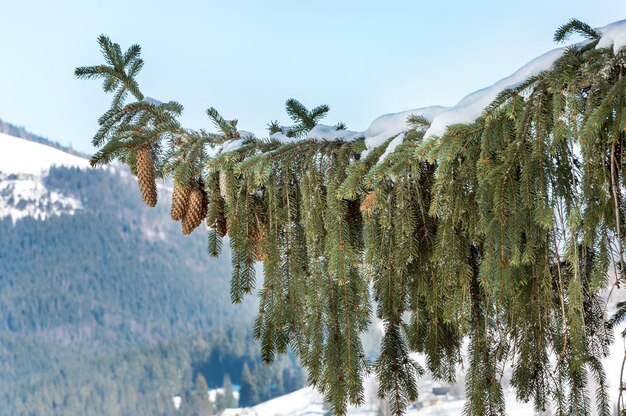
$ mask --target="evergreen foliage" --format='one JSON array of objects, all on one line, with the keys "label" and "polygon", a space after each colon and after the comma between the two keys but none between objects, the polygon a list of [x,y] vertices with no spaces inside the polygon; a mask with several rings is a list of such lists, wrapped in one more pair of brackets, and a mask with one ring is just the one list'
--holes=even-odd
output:
[{"label": "evergreen foliage", "polygon": [[[168,143],[173,149],[155,153],[157,166],[171,166],[175,169],[156,169],[162,177],[188,168],[207,179],[209,240],[211,254],[219,253],[220,237],[228,231],[233,258],[232,300],[238,302],[254,288],[254,259],[262,260],[264,276],[254,334],[261,341],[263,361],[269,362],[291,347],[309,372],[308,382],[322,391],[335,414],[345,415],[348,403],[363,404],[363,375],[373,370],[380,381],[379,395],[388,399],[393,414],[400,414],[417,396],[416,379],[424,370],[408,355],[412,351],[425,353],[427,369],[438,379],[452,381],[460,364],[462,340],[468,339],[466,415],[503,415],[504,401],[500,379],[505,363],[513,365],[513,384],[520,400],[532,400],[538,412],[550,405],[560,414],[589,415],[592,406],[586,380],[593,378],[599,387],[595,395],[598,415],[610,414],[605,375],[601,362],[612,340],[599,294],[605,287],[624,281],[624,215],[626,99],[626,55],[595,47],[600,36],[587,25],[575,19],[558,29],[554,39],[561,42],[574,32],[590,40],[568,48],[550,69],[500,94],[474,123],[450,126],[440,138],[423,140],[429,120],[410,116],[404,142],[382,161],[378,161],[391,139],[362,158],[363,141],[301,139],[290,143],[249,137],[233,150],[209,156],[202,146],[215,146],[234,137],[228,123],[217,122],[221,134],[155,130],[150,143],[156,149]],[[297,101],[288,100],[286,108],[295,125],[285,130],[276,121],[269,124],[270,131],[302,138],[329,109],[322,105],[310,111]],[[369,326],[373,302],[385,328],[379,359],[368,363],[359,337]],[[144,139],[130,135],[125,119],[111,123],[104,116],[100,121],[110,136],[98,133],[93,143],[107,149],[121,134],[134,145]],[[100,151],[93,161],[104,164],[120,154]],[[134,118],[138,131],[158,117]],[[109,53],[120,47],[103,48],[107,62],[116,60]],[[191,159],[169,157],[197,149]],[[119,72],[117,85],[123,85],[125,73]],[[181,134],[181,142],[172,142],[168,137]]]}]

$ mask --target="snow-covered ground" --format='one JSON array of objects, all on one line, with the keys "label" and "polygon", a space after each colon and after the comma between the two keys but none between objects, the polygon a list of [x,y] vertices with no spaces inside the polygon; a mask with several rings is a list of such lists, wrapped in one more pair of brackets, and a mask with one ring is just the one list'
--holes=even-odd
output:
[{"label": "snow-covered ground", "polygon": [[87,159],[38,143],[0,133],[0,218],[9,216],[14,221],[28,216],[40,219],[44,219],[50,216],[66,214],[71,215],[82,208],[81,201],[71,196],[47,189],[44,184],[44,179],[52,166],[59,166],[85,168],[90,167]]},{"label": "snow-covered ground", "polygon": [[70,154],[61,150],[42,144],[0,133],[0,172],[7,174],[22,174],[41,175],[46,172],[53,166],[60,166],[86,168],[89,167],[89,161],[84,158]]},{"label": "snow-covered ground", "polygon": [[42,176],[29,174],[12,174],[8,175],[0,172],[0,218],[10,216],[13,221],[29,216],[38,219],[43,220],[50,216],[63,215],[61,214],[72,215],[82,208],[81,201],[71,196],[47,189],[42,180]]},{"label": "snow-covered ground", "polygon": [[[309,386],[291,393],[260,404],[250,409],[241,409],[237,414],[244,415],[267,416],[310,416],[323,415],[325,411],[322,395]],[[615,341],[611,349],[611,354],[604,361],[612,403],[616,403],[619,385],[620,370],[624,356],[624,342],[620,335],[623,328],[619,328],[615,332]],[[443,396],[439,402],[421,408],[411,407],[406,412],[406,416],[461,416],[465,403],[465,399],[447,399]],[[517,401],[513,389],[505,390],[506,410],[508,416],[527,416],[535,414],[532,403],[522,403]],[[378,412],[378,407],[374,398],[375,389],[372,380],[366,380],[366,404],[360,408],[350,408],[348,414],[352,416],[376,416]],[[426,379],[421,379],[419,383],[421,397],[427,395],[433,384]],[[590,384],[590,390],[596,389]],[[594,408],[592,414],[596,414]]]},{"label": "snow-covered ground", "polygon": [[[324,405],[322,395],[309,386],[291,393],[260,404],[251,409],[241,410],[240,415],[249,414],[260,416],[308,416],[323,415],[328,411]],[[447,400],[440,403],[418,409],[414,407],[407,409],[406,416],[461,416],[465,403],[465,399]],[[515,400],[514,392],[508,392],[506,396],[507,404],[507,415],[512,416],[524,416],[533,415],[532,404],[520,403]],[[377,404],[371,403],[359,408],[350,408],[347,414],[353,416],[375,416],[379,413]]]},{"label": "snow-covered ground", "polygon": [[253,407],[253,411],[258,415],[291,415],[295,416],[316,415],[324,415],[324,409],[323,398],[321,394],[311,387],[307,387],[296,391],[259,404]]}]

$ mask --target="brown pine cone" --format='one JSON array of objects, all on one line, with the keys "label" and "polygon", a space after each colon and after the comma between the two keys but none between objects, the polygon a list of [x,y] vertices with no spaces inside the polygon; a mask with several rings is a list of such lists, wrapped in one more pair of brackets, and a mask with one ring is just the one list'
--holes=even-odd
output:
[{"label": "brown pine cone", "polygon": [[172,196],[171,217],[173,221],[178,221],[183,219],[188,208],[190,192],[191,192],[191,187],[187,186],[183,186],[180,182],[174,181],[174,184]]},{"label": "brown pine cone", "polygon": [[206,199],[204,187],[202,181],[199,183],[190,191],[188,208],[182,221],[182,228],[183,234],[188,235],[199,226],[204,218],[206,217],[207,211]]},{"label": "brown pine cone", "polygon": [[202,207],[203,209],[201,213],[201,221],[205,219],[206,218],[208,214],[209,198],[206,188],[202,179],[200,178],[198,181],[201,193],[202,193]]},{"label": "brown pine cone", "polygon": [[256,261],[262,261],[266,258],[262,250],[261,245],[261,240],[263,239],[264,235],[263,231],[259,229],[256,229],[252,236],[253,247],[253,251]]},{"label": "brown pine cone", "polygon": [[222,198],[226,199],[227,193],[227,181],[226,174],[220,170],[219,175],[219,192]]},{"label": "brown pine cone", "polygon": [[148,206],[153,207],[157,204],[157,194],[153,158],[152,153],[148,145],[144,144],[137,149],[136,159],[136,168],[139,187],[144,201]]}]

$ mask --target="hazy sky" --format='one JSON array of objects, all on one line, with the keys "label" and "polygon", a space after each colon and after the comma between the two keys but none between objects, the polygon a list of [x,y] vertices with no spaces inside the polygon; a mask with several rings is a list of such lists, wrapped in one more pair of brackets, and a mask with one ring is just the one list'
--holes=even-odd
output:
[{"label": "hazy sky", "polygon": [[215,106],[227,118],[238,118],[240,128],[264,135],[266,123],[275,119],[287,124],[283,101],[293,96],[309,107],[324,103],[332,107],[326,123],[344,122],[353,130],[364,130],[377,115],[435,104],[452,105],[468,93],[505,77],[534,57],[556,46],[551,39],[556,28],[574,16],[596,27],[626,18],[625,0],[509,1],[305,1],[58,1],[0,0],[0,118],[85,152],[92,152],[90,140],[97,127],[96,118],[107,109],[111,99],[101,91],[101,82],[76,80],[72,73],[76,66],[99,64],[102,60],[95,39],[103,32],[125,48],[134,42],[142,45],[145,65],[138,79],[144,94],[164,101],[174,99],[185,105],[183,121],[188,128],[210,127],[204,112],[207,107]]}]

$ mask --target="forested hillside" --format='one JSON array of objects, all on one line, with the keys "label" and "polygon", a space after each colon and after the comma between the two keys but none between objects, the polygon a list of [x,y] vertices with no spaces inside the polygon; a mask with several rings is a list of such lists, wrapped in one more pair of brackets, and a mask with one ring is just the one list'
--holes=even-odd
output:
[{"label": "forested hillside", "polygon": [[30,217],[14,220],[10,217],[0,218],[0,404],[0,415],[110,415],[171,414],[175,394],[189,399],[198,372],[202,372],[210,387],[220,387],[225,374],[229,374],[234,383],[242,384],[241,375],[245,362],[251,373],[241,389],[250,389],[258,383],[253,399],[260,401],[300,387],[303,379],[299,368],[289,356],[268,368],[260,364],[258,347],[249,330],[256,305],[253,297],[240,305],[231,305],[229,293],[230,261],[228,253],[216,260],[206,256],[206,233],[198,232],[184,238],[177,227],[166,219],[169,203],[161,203],[156,210],[143,207],[132,178],[121,168],[103,169],[52,168],[42,181],[48,190],[80,200],[83,207],[73,215],[50,216],[44,221]]}]

